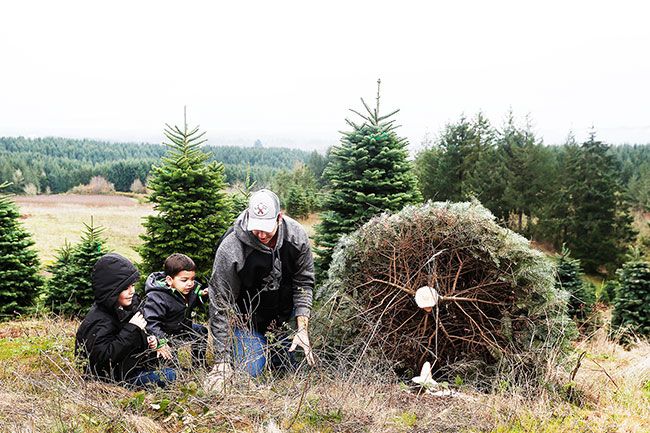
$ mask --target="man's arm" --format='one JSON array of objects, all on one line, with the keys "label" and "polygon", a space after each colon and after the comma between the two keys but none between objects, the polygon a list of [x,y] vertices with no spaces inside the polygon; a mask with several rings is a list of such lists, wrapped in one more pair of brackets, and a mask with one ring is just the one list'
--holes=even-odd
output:
[{"label": "man's arm", "polygon": [[310,317],[313,295],[313,290],[315,281],[313,257],[310,246],[308,237],[303,228],[299,225],[300,233],[298,239],[300,243],[300,252],[296,259],[296,271],[293,277],[293,301],[296,318],[302,316],[306,318]]},{"label": "man's arm", "polygon": [[293,339],[290,351],[293,351],[298,346],[302,347],[305,352],[305,357],[309,365],[314,365],[315,361],[309,338],[308,328],[313,296],[313,289],[315,282],[313,258],[307,234],[301,226],[299,229],[300,252],[296,260],[296,272],[293,277],[293,301],[297,324],[297,332]]},{"label": "man's arm", "polygon": [[237,273],[237,254],[227,247],[232,243],[224,240],[217,251],[210,280],[208,286],[210,302],[209,308],[210,314],[210,330],[212,334],[215,357],[215,364],[230,362],[231,354],[231,346],[230,342],[232,331],[229,320],[235,313],[235,304],[240,288],[240,283]]}]

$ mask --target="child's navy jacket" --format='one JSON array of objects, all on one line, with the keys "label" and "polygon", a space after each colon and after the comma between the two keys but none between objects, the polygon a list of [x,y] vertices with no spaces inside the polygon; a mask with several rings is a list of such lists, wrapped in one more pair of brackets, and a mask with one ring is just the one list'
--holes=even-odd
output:
[{"label": "child's navy jacket", "polygon": [[145,300],[143,310],[143,314],[147,322],[147,331],[161,339],[167,339],[172,336],[188,333],[192,332],[192,321],[191,314],[194,308],[204,303],[201,297],[191,290],[188,295],[184,295],[166,284],[164,272],[154,272],[148,276],[145,285]]}]

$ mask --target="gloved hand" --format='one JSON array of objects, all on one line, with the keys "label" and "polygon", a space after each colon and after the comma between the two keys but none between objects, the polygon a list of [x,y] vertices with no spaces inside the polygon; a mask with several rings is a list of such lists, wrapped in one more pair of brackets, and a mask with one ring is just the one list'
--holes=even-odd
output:
[{"label": "gloved hand", "polygon": [[141,312],[137,311],[131,318],[128,323],[134,324],[142,330],[144,330],[146,326],[147,323]]},{"label": "gloved hand", "polygon": [[288,352],[293,352],[299,345],[305,352],[305,357],[309,366],[315,365],[315,359],[311,347],[307,328],[305,327],[299,328],[298,331],[293,338],[291,346]]},{"label": "gloved hand", "polygon": [[227,382],[232,378],[233,374],[232,368],[229,363],[217,363],[213,368],[206,378],[203,384],[204,389],[208,392],[222,392],[224,389]]}]

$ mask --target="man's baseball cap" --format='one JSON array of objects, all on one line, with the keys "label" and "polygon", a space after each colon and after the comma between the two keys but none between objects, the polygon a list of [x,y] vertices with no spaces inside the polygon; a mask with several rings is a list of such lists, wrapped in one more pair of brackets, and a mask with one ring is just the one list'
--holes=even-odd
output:
[{"label": "man's baseball cap", "polygon": [[275,228],[277,218],[280,212],[280,203],[279,199],[275,193],[267,189],[262,189],[252,194],[249,201],[248,212],[248,222],[247,231],[258,230],[271,233]]}]

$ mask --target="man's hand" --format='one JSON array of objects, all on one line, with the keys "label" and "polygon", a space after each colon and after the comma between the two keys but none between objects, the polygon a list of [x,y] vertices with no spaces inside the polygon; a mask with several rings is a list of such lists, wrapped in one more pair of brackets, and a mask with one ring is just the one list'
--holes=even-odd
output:
[{"label": "man's hand", "polygon": [[204,297],[208,295],[209,291],[209,289],[207,288],[200,290],[200,296],[203,296]]},{"label": "man's hand", "polygon": [[305,352],[305,356],[307,363],[311,366],[315,365],[315,359],[311,347],[308,332],[308,318],[304,316],[297,316],[298,331],[293,338],[291,346],[288,352],[293,352],[299,345]]},{"label": "man's hand", "polygon": [[133,315],[129,321],[129,323],[133,324],[140,328],[142,330],[146,329],[145,328],[147,323],[141,312],[138,311]]},{"label": "man's hand", "polygon": [[232,377],[233,373],[232,369],[229,363],[217,363],[213,368],[206,378],[203,385],[205,390],[209,392],[221,392],[224,390],[226,382]]}]

